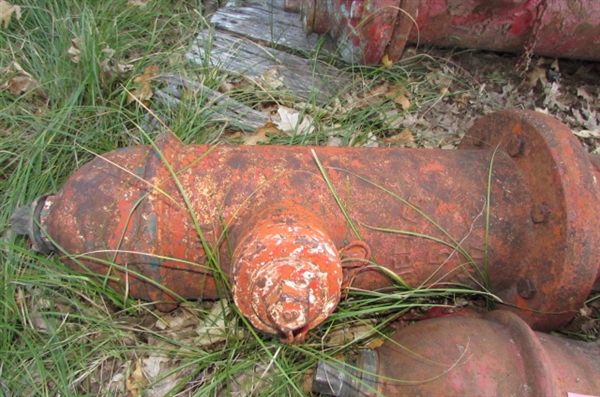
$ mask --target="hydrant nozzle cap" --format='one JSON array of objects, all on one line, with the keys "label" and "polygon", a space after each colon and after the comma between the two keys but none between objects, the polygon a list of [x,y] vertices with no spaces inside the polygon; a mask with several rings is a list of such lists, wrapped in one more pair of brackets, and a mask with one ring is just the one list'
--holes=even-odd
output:
[{"label": "hydrant nozzle cap", "polygon": [[309,261],[294,257],[275,259],[254,274],[252,287],[252,307],[258,319],[263,323],[259,325],[275,330],[284,340],[292,342],[298,334],[301,338],[317,318],[321,317],[326,309],[326,303],[328,296],[327,275],[320,271],[319,267]]}]

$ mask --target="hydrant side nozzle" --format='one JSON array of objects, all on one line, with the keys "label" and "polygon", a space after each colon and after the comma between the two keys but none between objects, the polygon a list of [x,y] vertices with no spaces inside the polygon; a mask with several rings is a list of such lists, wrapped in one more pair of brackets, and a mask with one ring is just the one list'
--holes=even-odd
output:
[{"label": "hydrant side nozzle", "polygon": [[278,334],[283,342],[302,341],[308,331],[324,321],[335,308],[340,298],[343,274],[340,258],[334,244],[323,230],[318,218],[308,210],[293,203],[281,203],[266,208],[246,224],[246,228],[235,249],[233,259],[233,298],[240,310],[256,328],[269,333]]}]

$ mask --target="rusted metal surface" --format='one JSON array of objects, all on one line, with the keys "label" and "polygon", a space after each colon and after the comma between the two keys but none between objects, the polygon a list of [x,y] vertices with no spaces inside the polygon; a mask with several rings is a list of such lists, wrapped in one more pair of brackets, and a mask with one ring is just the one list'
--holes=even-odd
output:
[{"label": "rusted metal surface", "polygon": [[238,243],[233,258],[233,294],[236,305],[255,327],[269,333],[280,334],[285,342],[302,341],[307,331],[321,323],[336,307],[340,297],[343,273],[340,256],[334,244],[327,235],[321,220],[313,213],[292,201],[271,205],[254,215],[235,239]]},{"label": "rusted metal surface", "polygon": [[299,8],[296,0],[289,3],[288,10],[300,10],[305,28],[308,32],[328,33],[338,42],[341,56],[350,63],[378,64],[386,52],[391,61],[399,59],[406,43],[429,43],[441,46],[452,46],[518,53],[526,52],[545,56],[600,60],[600,37],[597,30],[600,25],[600,6],[596,0],[501,0],[497,1],[481,0],[304,0]]},{"label": "rusted metal surface", "polygon": [[[374,358],[370,360],[368,354],[363,353],[358,356],[363,359],[344,368],[337,364],[320,363],[314,382],[315,390],[336,396],[460,396],[471,395],[494,396],[566,396],[570,393],[581,395],[596,395],[600,389],[600,344],[571,340],[532,331],[526,323],[513,313],[501,310],[489,313],[482,318],[464,317],[448,317],[425,320],[399,330],[381,347],[370,353]],[[346,374],[352,367],[356,367],[352,378]],[[338,384],[340,378],[347,382]]]},{"label": "rusted metal surface", "polygon": [[[591,236],[598,234],[598,185],[600,181],[598,170],[591,166],[582,167],[580,161],[587,157],[577,139],[564,139],[556,131],[568,132],[568,128],[552,117],[544,117],[528,112],[501,112],[490,118],[482,118],[475,123],[461,143],[459,149],[489,148],[505,142],[507,152],[527,184],[531,202],[529,206],[532,225],[528,237],[534,244],[529,251],[521,251],[520,261],[527,264],[512,272],[517,288],[495,289],[503,300],[515,303],[519,307],[537,307],[536,300],[546,310],[554,312],[579,310],[571,302],[584,300],[587,296],[595,278],[594,273],[600,266],[598,254],[588,250]],[[585,291],[560,291],[565,284],[585,286]],[[536,317],[536,313],[524,311],[521,315],[525,317]],[[493,284],[494,275],[489,274]]]},{"label": "rusted metal surface", "polygon": [[[279,334],[284,340],[299,339],[328,315],[339,298],[340,285],[372,290],[391,286],[389,279],[371,262],[391,270],[411,286],[459,283],[475,288],[488,287],[538,330],[551,330],[566,324],[581,306],[597,276],[600,241],[598,171],[568,128],[549,116],[527,111],[509,111],[490,115],[475,123],[457,151],[386,148],[363,148],[184,145],[171,135],[160,136],[154,144],[121,149],[101,156],[75,172],[58,193],[43,200],[42,232],[64,255],[64,261],[72,268],[98,274],[112,287],[140,299],[157,302],[162,309],[173,308],[181,299],[216,298],[228,293],[231,284],[238,305],[257,328]],[[340,257],[343,261],[344,280],[340,280]],[[322,173],[315,159],[324,165]]]},{"label": "rusted metal surface", "polygon": [[[336,40],[341,57],[351,63],[378,63],[392,39],[397,16],[399,11],[398,0],[304,0],[301,9],[301,18],[307,33],[328,33]],[[376,59],[376,62],[369,61]]]}]

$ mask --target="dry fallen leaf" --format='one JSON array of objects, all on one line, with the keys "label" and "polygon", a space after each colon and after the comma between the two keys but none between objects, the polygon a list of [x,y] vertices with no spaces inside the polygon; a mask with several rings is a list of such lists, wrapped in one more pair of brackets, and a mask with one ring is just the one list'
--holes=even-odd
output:
[{"label": "dry fallen leaf", "polygon": [[394,103],[395,102],[401,106],[403,110],[407,110],[411,107],[411,103],[410,101],[405,94],[401,94],[394,99]]},{"label": "dry fallen leaf", "polygon": [[313,385],[314,381],[314,369],[309,369],[304,372],[304,373],[302,377],[301,388],[304,393],[308,395],[308,394],[312,392]]},{"label": "dry fallen leaf", "polygon": [[158,329],[162,331],[167,330],[174,332],[179,332],[184,330],[185,328],[197,326],[199,320],[197,316],[193,313],[181,307],[176,310],[176,311],[169,313],[164,314],[156,321],[155,326]]},{"label": "dry fallen leaf", "polygon": [[280,105],[277,112],[281,120],[275,120],[274,122],[281,131],[288,133],[292,133],[294,132],[299,135],[312,133],[314,131],[314,127],[312,124],[312,117],[306,114],[302,115],[302,121],[300,121],[300,112],[294,109],[288,108]]},{"label": "dry fallen leaf", "polygon": [[21,10],[20,6],[13,5],[4,0],[0,0],[0,22],[2,22],[4,28],[7,28],[11,21],[12,15],[15,15],[16,19],[20,19],[21,15]]},{"label": "dry fallen leaf", "polygon": [[230,82],[224,82],[219,88],[219,92],[224,93],[228,93],[232,91],[236,88],[236,86]]},{"label": "dry fallen leaf", "polygon": [[375,322],[374,320],[368,320],[364,322],[356,324],[351,324],[350,326],[344,325],[336,327],[328,333],[327,338],[328,345],[343,345],[361,340],[366,340],[374,336],[376,330],[374,326]]},{"label": "dry fallen leaf", "polygon": [[193,368],[178,365],[177,360],[162,353],[151,353],[149,357],[142,359],[143,373],[149,387],[144,390],[144,397],[159,397],[169,395],[185,377],[189,375]]},{"label": "dry fallen leaf", "polygon": [[589,319],[581,325],[581,330],[586,333],[589,334],[593,333],[597,333],[599,328],[600,328],[600,320],[596,319]]},{"label": "dry fallen leaf", "polygon": [[127,395],[130,397],[135,397],[140,396],[143,389],[147,383],[143,370],[143,363],[141,359],[137,359],[133,365],[131,372],[127,378],[126,383]]},{"label": "dry fallen leaf", "polygon": [[365,147],[379,147],[379,144],[378,139],[373,132],[369,132],[367,135],[367,142],[362,146]]},{"label": "dry fallen leaf", "polygon": [[283,132],[270,120],[263,126],[258,128],[255,133],[244,138],[244,144],[249,145],[255,145],[262,142],[266,142],[270,139],[267,137],[267,133],[274,134],[280,134]]},{"label": "dry fallen leaf", "polygon": [[469,105],[469,98],[470,94],[467,92],[466,92],[459,95],[453,96],[452,99],[454,102],[464,107],[470,106]]},{"label": "dry fallen leaf", "polygon": [[593,312],[591,307],[587,305],[586,306],[585,302],[582,308],[581,307],[579,312],[581,316],[591,317]]},{"label": "dry fallen leaf", "polygon": [[381,141],[388,144],[409,144],[414,142],[414,137],[413,133],[409,130],[407,129],[403,129],[400,133],[393,135],[389,137],[382,138]]},{"label": "dry fallen leaf", "polygon": [[576,95],[581,98],[588,102],[592,102],[594,101],[594,97],[587,92],[585,88],[581,87],[577,87],[576,91]]},{"label": "dry fallen leaf", "polygon": [[379,337],[371,340],[365,347],[369,349],[376,349],[382,346],[388,339],[383,337]]},{"label": "dry fallen leaf", "polygon": [[80,59],[80,37],[71,40],[71,46],[67,51],[67,52],[70,56],[72,62],[77,63],[79,63]]},{"label": "dry fallen leaf", "polygon": [[407,96],[410,95],[406,92],[406,88],[400,85],[395,84],[390,86],[388,91],[385,94],[386,98],[392,99],[396,104],[400,105],[403,110],[407,110],[411,107],[411,103]]},{"label": "dry fallen leaf", "polygon": [[532,71],[527,74],[528,82],[527,80],[527,85],[530,87],[534,87],[537,83],[539,81],[544,85],[549,83],[546,76],[546,69],[542,67],[538,66],[535,66]]},{"label": "dry fallen leaf", "polygon": [[36,80],[27,72],[17,62],[13,62],[10,66],[0,70],[1,74],[10,76],[7,81],[2,84],[0,90],[7,91],[16,96],[20,95],[39,86],[39,82]]},{"label": "dry fallen leaf", "polygon": [[266,84],[269,88],[274,89],[279,89],[284,87],[284,77],[279,75],[279,73],[276,67],[274,67],[262,73],[262,78]]},{"label": "dry fallen leaf", "polygon": [[573,134],[581,138],[588,139],[586,138],[591,138],[600,139],[600,130],[581,130],[579,131],[573,131]]},{"label": "dry fallen leaf", "polygon": [[341,146],[342,142],[342,140],[340,137],[334,136],[330,136],[327,141],[326,146],[334,146],[336,147]]},{"label": "dry fallen leaf", "polygon": [[394,99],[396,97],[401,94],[403,94],[406,92],[406,88],[404,86],[397,84],[392,84],[392,85],[388,87],[387,91],[385,93],[386,98],[390,99]]},{"label": "dry fallen leaf", "polygon": [[195,331],[198,336],[194,338],[192,343],[196,347],[201,347],[206,348],[217,345],[219,343],[226,341],[228,337],[236,334],[240,339],[243,335],[243,330],[233,327],[227,325],[226,318],[230,313],[230,311],[227,300],[221,300],[216,302],[211,310],[201,321]]},{"label": "dry fallen leaf", "polygon": [[385,81],[382,83],[374,86],[365,96],[368,97],[378,97],[384,95],[386,95],[390,90],[390,85],[389,81]]},{"label": "dry fallen leaf", "polygon": [[230,374],[229,380],[217,391],[216,397],[251,397],[260,395],[259,391],[264,388],[273,377],[274,368],[263,364],[257,364],[250,368],[242,369]]},{"label": "dry fallen leaf", "polygon": [[390,69],[393,65],[393,60],[392,62],[389,58],[389,56],[387,53],[382,57],[381,62],[385,68]]},{"label": "dry fallen leaf", "polygon": [[134,78],[133,82],[136,88],[128,92],[128,97],[126,103],[129,104],[136,100],[140,102],[145,103],[153,96],[153,92],[150,83],[151,80],[159,74],[159,69],[155,64],[146,68],[143,74],[138,76]]}]

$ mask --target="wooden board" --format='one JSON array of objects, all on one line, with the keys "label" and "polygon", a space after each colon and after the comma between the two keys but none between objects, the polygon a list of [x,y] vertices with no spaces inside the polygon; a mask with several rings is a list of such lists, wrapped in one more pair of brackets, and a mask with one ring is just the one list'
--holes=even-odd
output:
[{"label": "wooden board", "polygon": [[299,14],[282,11],[282,3],[271,2],[245,1],[243,6],[228,5],[219,9],[211,18],[211,23],[217,31],[226,32],[232,35],[248,38],[253,41],[266,43],[277,48],[313,53],[318,49],[326,53],[335,53],[335,44],[328,35],[306,34],[303,29]]},{"label": "wooden board", "polygon": [[[328,36],[306,35],[302,27],[299,14],[282,11],[282,0],[270,0],[266,2],[249,0],[242,6],[230,5],[219,9],[211,18],[212,26],[199,33],[187,55],[189,60],[199,65],[208,66],[244,76],[262,88],[265,93],[273,92],[280,99],[314,102],[318,105],[326,104],[351,86],[352,79],[350,74],[340,70],[319,58],[317,52],[330,56],[334,45]],[[168,88],[155,91],[155,99],[168,106],[179,106],[180,88],[185,87],[195,92],[202,92],[209,102],[202,102],[205,109],[214,103],[214,113],[207,117],[225,122],[241,130],[251,132],[268,122],[268,116],[188,78],[176,75],[162,75],[160,79],[168,84]]]},{"label": "wooden board", "polygon": [[215,29],[207,29],[200,34],[188,55],[189,59],[201,65],[209,58],[212,67],[245,75],[253,80],[266,91],[274,91],[287,93],[290,98],[305,101],[314,101],[320,105],[326,103],[350,85],[351,80],[350,76],[336,68],[321,61],[313,59],[307,59],[282,51],[269,48],[246,38],[235,37]]},{"label": "wooden board", "polygon": [[179,75],[161,75],[158,79],[168,84],[167,89],[159,90],[155,91],[156,99],[166,105],[178,107],[183,87],[193,92],[202,93],[206,100],[203,104],[204,109],[213,109],[212,114],[210,112],[208,117],[213,120],[219,120],[243,131],[253,132],[258,128],[266,124],[269,119],[267,115],[253,109],[225,95],[211,89],[197,82]]}]

